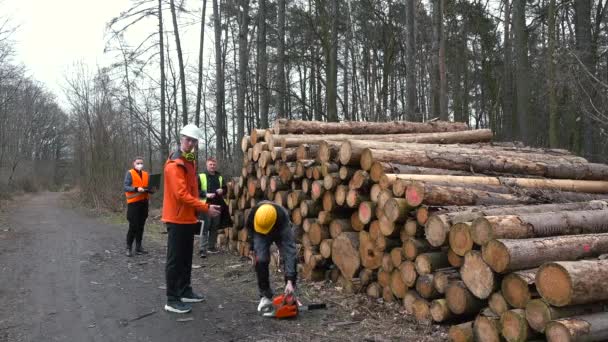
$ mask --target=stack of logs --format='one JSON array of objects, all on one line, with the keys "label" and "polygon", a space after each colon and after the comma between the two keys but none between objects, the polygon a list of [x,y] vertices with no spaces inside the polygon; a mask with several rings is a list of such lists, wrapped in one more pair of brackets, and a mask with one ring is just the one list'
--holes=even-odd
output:
[{"label": "stack of logs", "polygon": [[[363,293],[386,302],[398,301],[421,322],[442,322],[453,324],[448,334],[453,341],[524,341],[541,337],[556,341],[608,340],[608,309],[602,301],[608,301],[608,261],[602,259],[608,248],[608,165],[591,163],[564,150],[532,148],[511,143],[492,143],[492,132],[486,129],[470,130],[465,124],[436,121],[427,123],[401,122],[380,123],[360,122],[329,123],[280,119],[268,130],[255,129],[242,140],[243,164],[241,176],[233,179],[229,192],[229,206],[235,225],[217,239],[239,255],[249,254],[247,230],[242,228],[250,209],[263,199],[273,201],[289,210],[300,249],[300,276],[313,281],[332,280],[346,291]],[[281,264],[276,252],[272,257],[275,265]]]}]

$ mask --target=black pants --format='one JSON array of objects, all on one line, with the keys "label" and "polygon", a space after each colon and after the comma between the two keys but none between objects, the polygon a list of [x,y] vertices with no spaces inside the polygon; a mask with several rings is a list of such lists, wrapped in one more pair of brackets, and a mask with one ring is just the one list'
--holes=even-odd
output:
[{"label": "black pants", "polygon": [[129,228],[126,239],[127,247],[131,249],[134,239],[136,242],[137,246],[141,246],[143,235],[145,223],[148,216],[148,202],[149,201],[145,200],[127,204],[127,219],[129,223]]},{"label": "black pants", "polygon": [[192,290],[191,285],[191,278],[192,262],[194,234],[197,224],[179,224],[167,223],[168,238],[167,247],[166,278],[166,292],[168,302],[178,301]]}]

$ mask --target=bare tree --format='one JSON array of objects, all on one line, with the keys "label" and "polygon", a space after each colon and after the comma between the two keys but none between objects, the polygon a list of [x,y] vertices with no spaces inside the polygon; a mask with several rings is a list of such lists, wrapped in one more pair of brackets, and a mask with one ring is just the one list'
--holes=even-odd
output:
[{"label": "bare tree", "polygon": [[170,0],[170,4],[172,17],[173,27],[176,44],[176,48],[178,57],[179,69],[180,80],[182,100],[182,124],[185,125],[188,123],[188,111],[187,102],[186,83],[182,50],[177,19],[175,3],[175,0]]},{"label": "bare tree", "polygon": [[200,113],[201,107],[203,72],[203,63],[204,41],[204,36],[206,17],[206,10],[207,0],[203,0],[200,31],[199,55],[198,66],[198,78],[196,98],[195,124],[199,127],[200,121]]}]

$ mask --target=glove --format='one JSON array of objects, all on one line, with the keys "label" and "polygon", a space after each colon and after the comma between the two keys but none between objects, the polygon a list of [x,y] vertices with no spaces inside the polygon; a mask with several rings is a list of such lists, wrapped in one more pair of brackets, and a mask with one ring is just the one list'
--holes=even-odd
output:
[{"label": "glove", "polygon": [[293,282],[290,280],[288,280],[286,285],[285,288],[285,294],[293,294],[295,290],[294,287]]}]

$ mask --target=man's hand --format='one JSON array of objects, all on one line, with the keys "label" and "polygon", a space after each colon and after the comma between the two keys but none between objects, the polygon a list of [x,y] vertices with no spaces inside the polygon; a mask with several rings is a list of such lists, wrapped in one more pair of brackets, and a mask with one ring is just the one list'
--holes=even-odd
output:
[{"label": "man's hand", "polygon": [[218,205],[209,205],[209,208],[207,214],[211,217],[215,217],[219,216],[221,211],[221,207]]},{"label": "man's hand", "polygon": [[223,193],[223,189],[219,189],[215,192],[219,195],[222,195]]},{"label": "man's hand", "polygon": [[216,194],[214,193],[207,193],[206,196],[207,198],[211,198],[211,199],[215,198]]},{"label": "man's hand", "polygon": [[294,292],[294,286],[292,281],[290,280],[288,280],[286,285],[285,288],[285,294],[293,294]]},{"label": "man's hand", "polygon": [[137,191],[141,193],[144,192],[145,192],[145,189],[143,187],[139,187],[138,186]]}]

